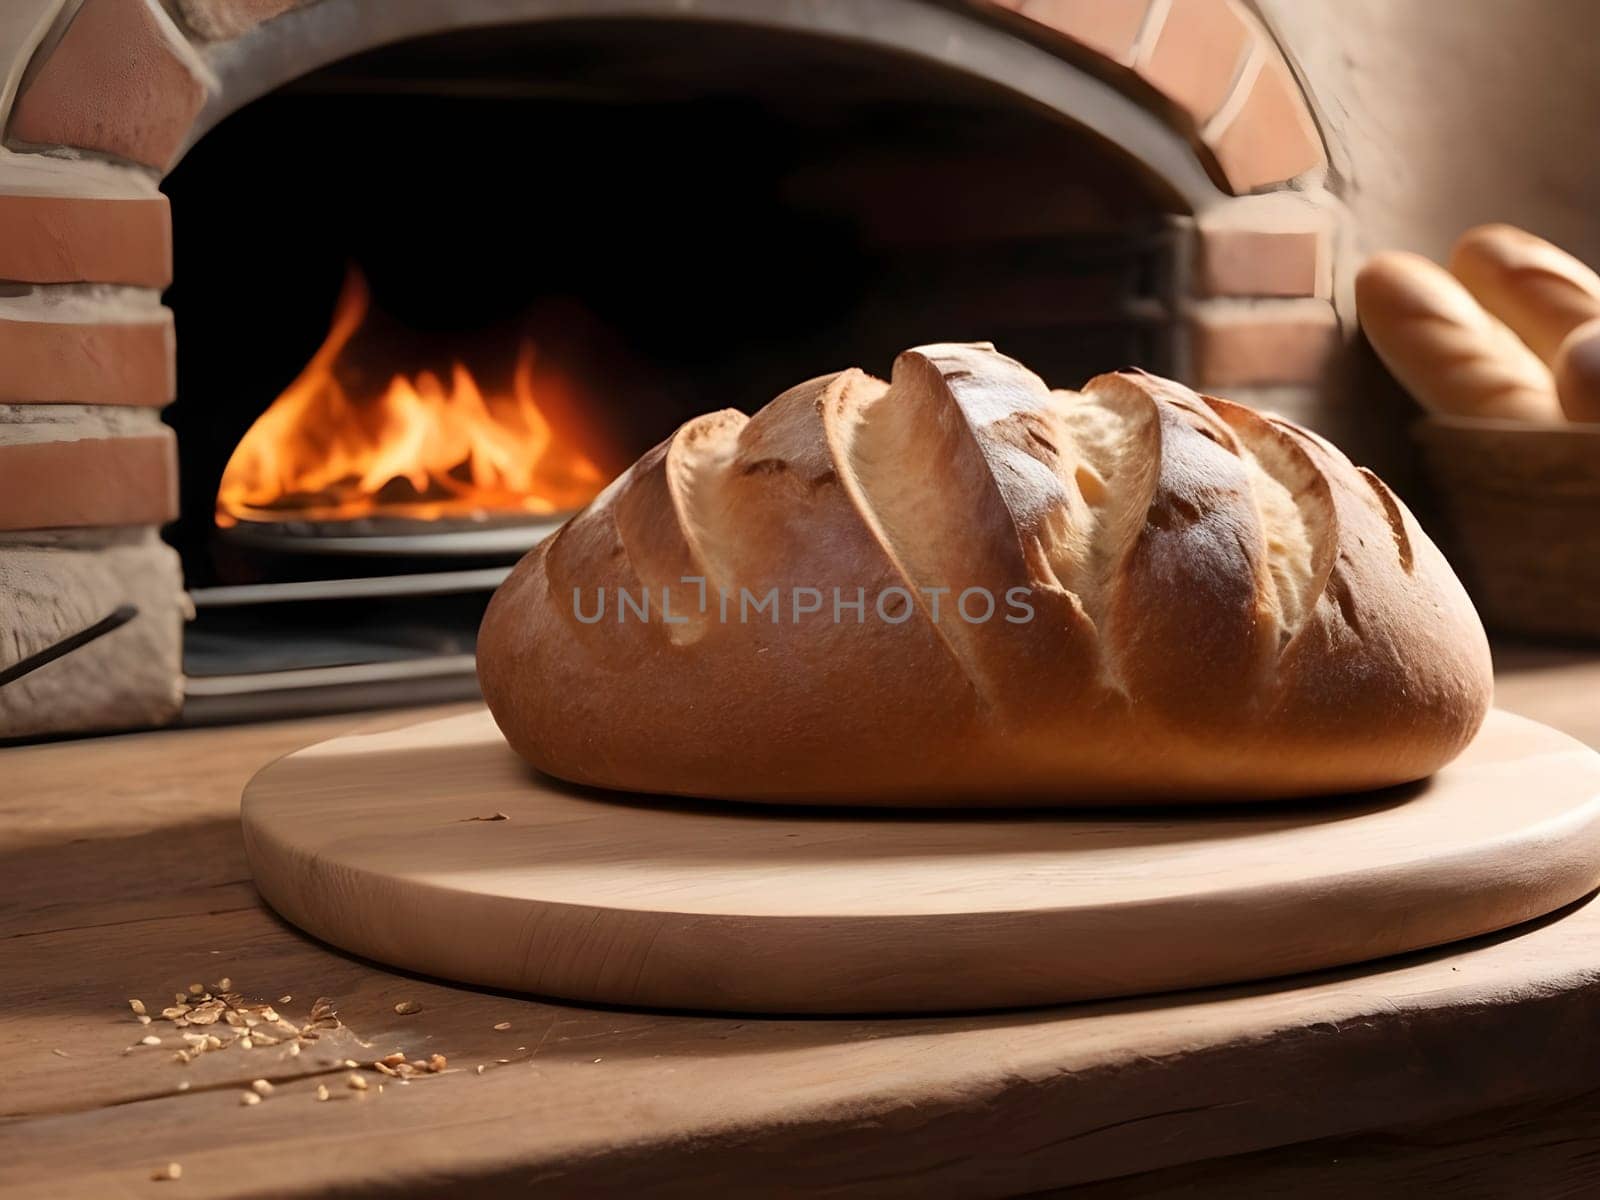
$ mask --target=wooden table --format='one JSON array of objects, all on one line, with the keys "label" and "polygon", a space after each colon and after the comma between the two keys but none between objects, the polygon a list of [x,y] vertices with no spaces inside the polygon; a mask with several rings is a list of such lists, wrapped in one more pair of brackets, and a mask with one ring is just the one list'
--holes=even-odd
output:
[{"label": "wooden table", "polygon": [[[1600,1186],[1600,905],[1590,901],[1516,932],[1360,969],[1148,999],[999,1014],[905,1019],[761,1019],[599,1010],[440,985],[348,958],[287,928],[256,900],[242,852],[235,811],[242,782],[269,758],[349,727],[412,721],[411,713],[133,735],[0,750],[0,1186],[8,1197],[393,1194],[589,1196],[1016,1196],[1077,1186],[1074,1196],[1449,1195],[1579,1195]],[[300,1022],[318,996],[331,997],[344,1024],[291,1059],[278,1047],[218,1051],[178,1064],[171,1025],[137,1025],[128,998],[159,1008],[190,983],[220,980]],[[1503,651],[1501,702],[1600,746],[1600,660],[1565,652]],[[344,1058],[366,1062],[393,1049],[448,1058],[445,1072],[360,1092],[345,1087]],[[240,1102],[255,1078],[275,1085],[263,1103]],[[181,1180],[151,1181],[167,1162],[182,1164]],[[168,1044],[134,1045],[154,1029]]]}]

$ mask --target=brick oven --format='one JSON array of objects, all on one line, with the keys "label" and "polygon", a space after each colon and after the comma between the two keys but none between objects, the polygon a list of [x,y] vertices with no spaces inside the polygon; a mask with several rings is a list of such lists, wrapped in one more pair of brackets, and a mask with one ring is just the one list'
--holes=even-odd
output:
[{"label": "brick oven", "polygon": [[[374,703],[374,682],[410,701],[469,689],[472,622],[510,547],[448,536],[390,559],[335,554],[339,537],[275,557],[220,536],[214,505],[228,453],[317,351],[350,260],[370,277],[373,297],[434,339],[519,316],[580,399],[562,419],[609,441],[589,456],[613,471],[693,410],[757,406],[822,365],[886,370],[893,351],[918,341],[990,338],[1070,387],[1094,371],[1137,363],[1319,425],[1341,374],[1344,211],[1328,186],[1328,148],[1290,60],[1255,7],[1237,0],[390,0],[10,0],[0,22],[0,675],[91,630],[99,634],[0,686],[0,739],[244,715],[263,692],[303,704]],[[376,609],[423,633],[358,664],[304,649],[371,625]]]}]

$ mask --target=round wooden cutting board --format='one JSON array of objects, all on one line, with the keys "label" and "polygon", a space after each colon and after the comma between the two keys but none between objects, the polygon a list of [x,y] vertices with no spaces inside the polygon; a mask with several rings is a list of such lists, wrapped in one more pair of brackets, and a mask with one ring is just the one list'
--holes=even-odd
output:
[{"label": "round wooden cutting board", "polygon": [[261,893],[287,919],[339,947],[410,970],[475,984],[612,1004],[778,1013],[950,1010],[1063,1002],[1254,979],[1366,960],[1500,929],[1552,911],[1600,885],[1600,755],[1543,725],[1495,711],[1468,752],[1429,782],[1360,797],[1292,805],[1129,812],[899,813],[687,803],[583,791],[537,776],[508,750],[486,711],[313,745],[267,767],[246,787],[243,834]]}]

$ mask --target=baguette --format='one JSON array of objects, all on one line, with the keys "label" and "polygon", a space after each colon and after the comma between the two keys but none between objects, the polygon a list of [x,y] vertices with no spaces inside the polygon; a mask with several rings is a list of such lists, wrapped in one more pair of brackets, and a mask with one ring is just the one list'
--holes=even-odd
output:
[{"label": "baguette", "polygon": [[1562,416],[1550,370],[1507,326],[1484,309],[1455,277],[1423,256],[1393,250],[1376,255],[1363,266],[1356,279],[1357,307],[1367,338],[1390,371],[1424,407],[1438,414],[1556,422]]},{"label": "baguette", "polygon": [[1600,317],[1574,329],[1562,343],[1555,358],[1554,373],[1559,399],[1564,413],[1569,420],[1577,422],[1600,422]]},{"label": "baguette", "polygon": [[1482,305],[1520,337],[1542,361],[1553,366],[1561,344],[1576,327],[1600,316],[1600,275],[1567,252],[1537,236],[1510,225],[1492,223],[1469,230],[1456,242],[1448,267]]},{"label": "baguette", "polygon": [[902,353],[887,384],[853,369],[791,388],[750,419],[732,409],[695,418],[650,452],[517,566],[490,603],[479,638],[478,672],[486,702],[512,747],[541,771],[581,785],[752,801],[895,805],[1069,804],[1278,798],[1390,785],[1427,775],[1463,749],[1486,713],[1492,682],[1483,628],[1450,568],[1390,489],[1312,432],[1135,370],[1097,377],[1081,392],[1051,391],[1030,371],[986,345],[944,344]]}]

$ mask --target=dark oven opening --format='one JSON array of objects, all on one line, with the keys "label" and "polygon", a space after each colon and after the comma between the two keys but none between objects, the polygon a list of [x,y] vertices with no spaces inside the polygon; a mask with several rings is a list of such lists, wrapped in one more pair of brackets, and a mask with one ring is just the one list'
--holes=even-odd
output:
[{"label": "dark oven opening", "polygon": [[[476,30],[392,46],[315,73],[236,112],[193,148],[167,181],[175,225],[180,398],[168,412],[181,448],[182,517],[167,533],[181,554],[197,613],[185,649],[189,720],[472,694],[472,638],[488,595],[516,558],[637,456],[694,413],[727,406],[753,411],[794,382],[852,364],[885,375],[897,350],[925,341],[992,340],[1064,387],[1130,362],[1172,371],[1177,266],[1175,202],[1099,140],[986,84],[919,60],[834,41],[730,25],[650,20]],[[455,423],[488,414],[495,428],[463,433]]]}]

